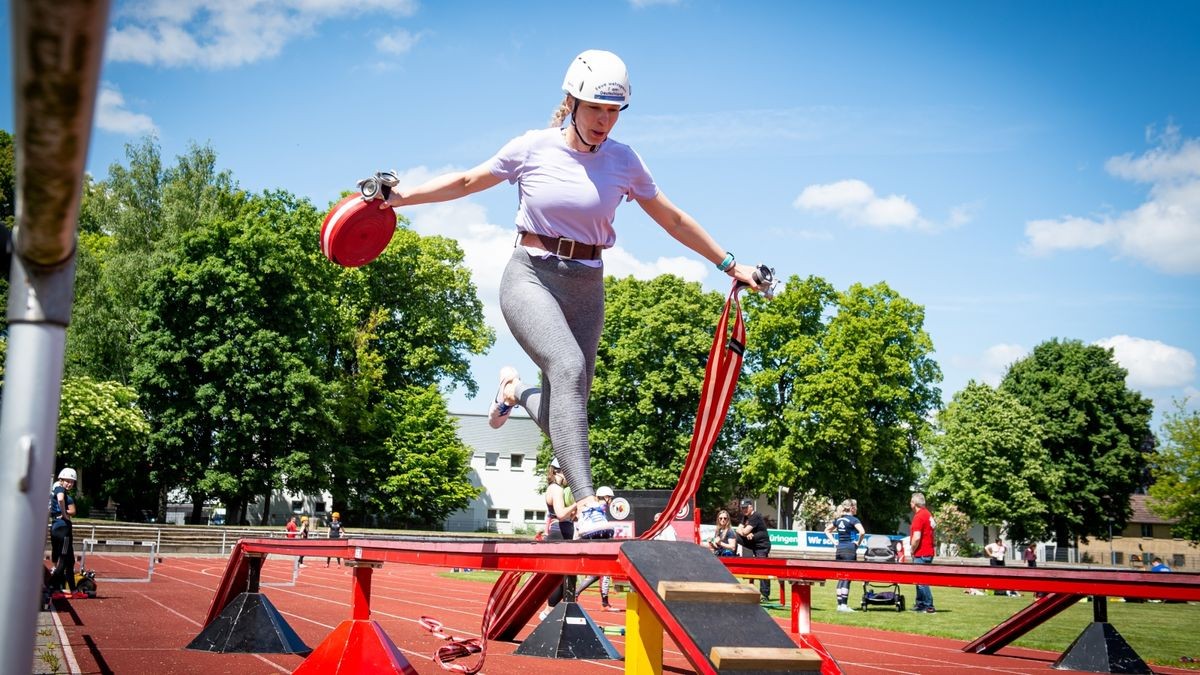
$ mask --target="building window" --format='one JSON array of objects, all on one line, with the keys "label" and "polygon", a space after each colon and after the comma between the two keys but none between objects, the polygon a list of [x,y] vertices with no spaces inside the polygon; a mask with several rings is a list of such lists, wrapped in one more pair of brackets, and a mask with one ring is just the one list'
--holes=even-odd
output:
[{"label": "building window", "polygon": [[291,500],[291,508],[293,512],[298,513],[302,512],[303,506],[303,500]]},{"label": "building window", "polygon": [[509,516],[509,512],[508,509],[488,509],[488,520],[507,520]]},{"label": "building window", "polygon": [[530,510],[524,510],[524,520],[527,522],[539,522],[544,520],[546,516],[546,511]]},{"label": "building window", "polygon": [[496,469],[498,464],[499,452],[485,452],[485,467],[488,469]]},{"label": "building window", "polygon": [[323,501],[319,502],[316,502],[314,508],[314,513],[326,513],[326,503]]},{"label": "building window", "polygon": [[510,459],[510,469],[516,471],[521,471],[523,468],[524,458],[524,454],[520,453],[512,453]]},{"label": "building window", "polygon": [[1172,554],[1172,568],[1175,569],[1182,568],[1186,563],[1184,554]]},{"label": "building window", "polygon": [[1111,564],[1116,565],[1124,565],[1124,553],[1120,551],[1113,551],[1113,559]]},{"label": "building window", "polygon": [[1141,524],[1140,528],[1141,530],[1141,536],[1144,538],[1149,538],[1153,537],[1153,525],[1149,524]]}]

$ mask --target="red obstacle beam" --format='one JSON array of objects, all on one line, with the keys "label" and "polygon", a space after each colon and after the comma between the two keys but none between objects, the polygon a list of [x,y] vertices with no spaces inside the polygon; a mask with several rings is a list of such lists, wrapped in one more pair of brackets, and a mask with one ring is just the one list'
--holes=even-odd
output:
[{"label": "red obstacle beam", "polygon": [[721,558],[735,576],[774,576],[780,579],[817,581],[828,580],[843,580],[1021,591],[1191,601],[1200,601],[1200,574],[1181,573],[1159,574],[1125,571],[949,565],[943,564],[924,565],[883,563],[850,563],[826,561],[748,558]]}]

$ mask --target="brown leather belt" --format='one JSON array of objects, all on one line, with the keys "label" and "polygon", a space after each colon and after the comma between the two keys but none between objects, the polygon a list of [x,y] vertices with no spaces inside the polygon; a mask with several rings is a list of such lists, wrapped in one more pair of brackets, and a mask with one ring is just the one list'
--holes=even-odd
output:
[{"label": "brown leather belt", "polygon": [[542,249],[562,258],[578,260],[600,260],[604,247],[598,245],[581,243],[571,239],[545,236],[530,232],[520,232],[518,239],[520,244]]}]

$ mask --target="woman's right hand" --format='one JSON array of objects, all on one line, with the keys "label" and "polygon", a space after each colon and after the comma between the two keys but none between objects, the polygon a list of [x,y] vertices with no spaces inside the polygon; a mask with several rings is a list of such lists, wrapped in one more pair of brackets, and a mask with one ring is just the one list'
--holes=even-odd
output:
[{"label": "woman's right hand", "polygon": [[771,289],[772,285],[772,280],[767,280],[761,279],[758,273],[759,269],[757,266],[738,263],[729,268],[726,273],[755,292],[765,293]]}]

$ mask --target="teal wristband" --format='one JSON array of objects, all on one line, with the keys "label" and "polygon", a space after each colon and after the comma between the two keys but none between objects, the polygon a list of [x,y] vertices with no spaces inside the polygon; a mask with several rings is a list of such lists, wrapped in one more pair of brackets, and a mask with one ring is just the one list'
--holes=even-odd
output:
[{"label": "teal wristband", "polygon": [[716,266],[719,271],[724,272],[728,271],[734,264],[735,258],[732,253],[726,252],[726,256],[722,262]]}]

